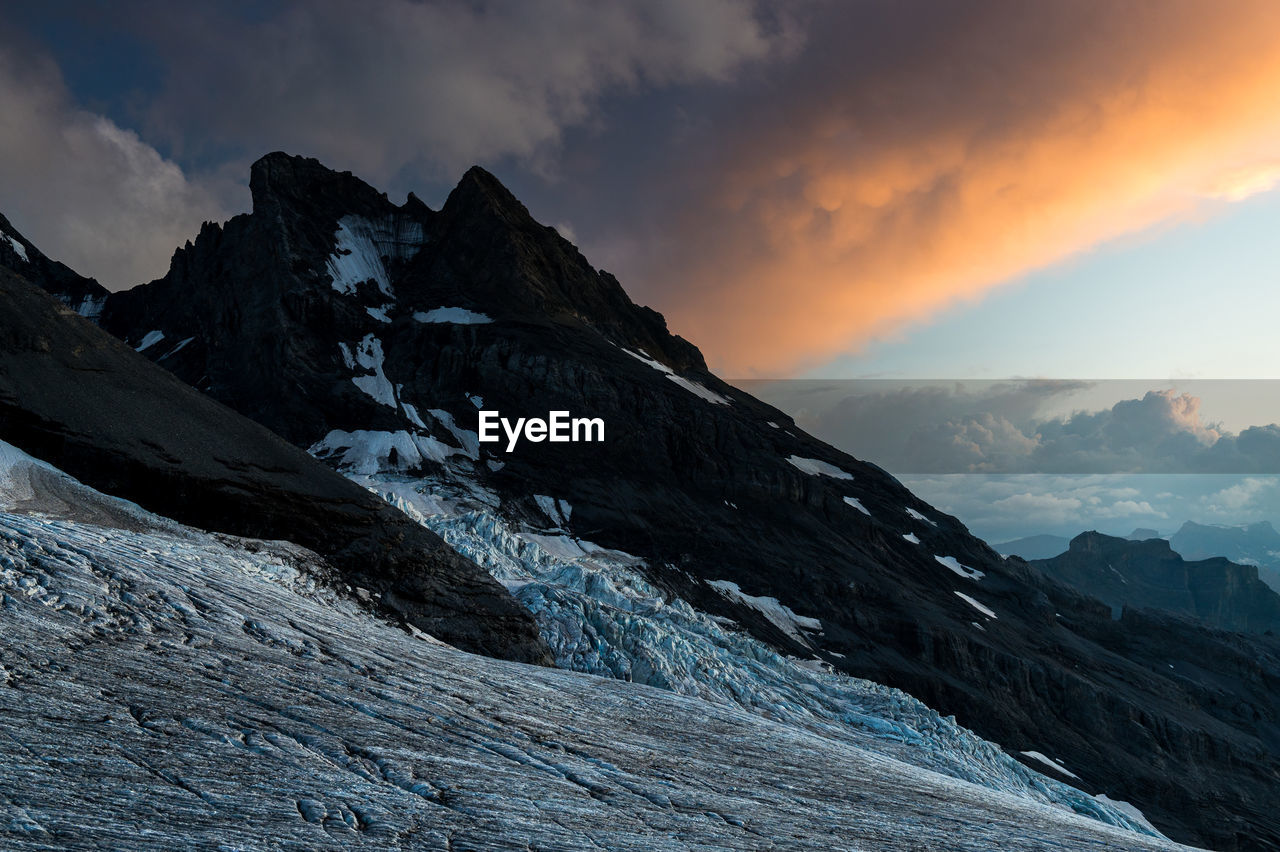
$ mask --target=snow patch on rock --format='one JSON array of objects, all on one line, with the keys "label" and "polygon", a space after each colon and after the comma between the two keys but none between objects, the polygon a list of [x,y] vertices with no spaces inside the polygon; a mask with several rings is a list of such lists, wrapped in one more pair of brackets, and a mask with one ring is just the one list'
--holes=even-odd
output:
[{"label": "snow patch on rock", "polygon": [[493,321],[488,315],[457,307],[441,307],[425,312],[415,312],[412,317],[418,322],[430,324],[455,324],[464,325],[487,324]]},{"label": "snow patch on rock", "polygon": [[846,496],[842,499],[846,504],[856,509],[869,517],[872,516],[868,509],[864,506],[858,498]]},{"label": "snow patch on rock", "polygon": [[382,293],[389,297],[395,298],[391,283],[375,238],[375,228],[368,220],[357,216],[345,216],[339,221],[335,236],[335,249],[326,262],[326,272],[331,276],[333,289],[344,295],[356,295],[359,285],[372,281]]},{"label": "snow patch on rock", "polygon": [[913,508],[906,508],[906,511],[909,516],[917,520],[925,522],[936,527],[936,522],[927,517]]},{"label": "snow patch on rock", "polygon": [[786,634],[802,644],[809,645],[810,641],[800,630],[821,631],[821,620],[799,615],[773,597],[748,595],[741,590],[736,583],[724,580],[706,582],[711,586],[730,599],[757,610]]},{"label": "snow patch on rock", "polygon": [[103,309],[105,307],[106,297],[102,296],[97,297],[85,296],[78,305],[74,307],[77,314],[87,319],[95,320],[100,316]]},{"label": "snow patch on rock", "polygon": [[817,459],[801,457],[794,454],[785,459],[791,464],[802,472],[812,475],[821,475],[842,480],[854,480],[853,475],[830,463]]},{"label": "snow patch on rock", "polygon": [[993,620],[999,617],[989,608],[970,596],[960,591],[953,592],[971,606],[986,616]]},{"label": "snow patch on rock", "polygon": [[1078,776],[1065,768],[1060,761],[1054,760],[1040,752],[1032,750],[1020,751],[1021,754],[1038,762],[1063,775],[1073,778],[1078,779]]},{"label": "snow patch on rock", "polygon": [[687,379],[677,374],[669,367],[643,353],[633,351],[624,347],[619,347],[627,354],[665,375],[667,379],[694,395],[713,404],[731,404],[731,400],[712,391],[696,381]]},{"label": "snow patch on rock", "polygon": [[957,575],[970,580],[980,580],[985,576],[984,572],[972,568],[959,563],[958,560],[951,556],[947,556],[935,555],[935,560],[940,564],[947,568]]},{"label": "snow patch on rock", "polygon": [[[382,343],[373,333],[364,337],[352,356],[352,367],[358,366],[366,370],[372,371],[373,375],[357,376],[352,378],[352,382],[362,391],[378,402],[394,409],[398,408],[394,388],[384,373],[384,364],[385,358],[382,347]],[[348,356],[348,350],[343,346],[344,357]]]},{"label": "snow patch on rock", "polygon": [[12,236],[6,233],[0,233],[8,242],[14,251],[24,263],[30,263],[27,251],[24,245]]},{"label": "snow patch on rock", "polygon": [[352,431],[332,430],[320,441],[309,447],[308,452],[316,458],[331,461],[336,458],[339,471],[354,475],[369,475],[388,470],[404,472],[418,468],[427,460],[441,463],[459,451],[428,435],[419,435],[404,431],[396,432],[360,430]]},{"label": "snow patch on rock", "polygon": [[478,433],[458,427],[451,413],[441,409],[430,409],[429,413],[458,441],[462,453],[473,460],[478,460],[480,456]]},{"label": "snow patch on rock", "polygon": [[165,335],[161,330],[152,330],[143,336],[137,347],[135,347],[135,351],[141,352],[149,348],[164,339]]}]

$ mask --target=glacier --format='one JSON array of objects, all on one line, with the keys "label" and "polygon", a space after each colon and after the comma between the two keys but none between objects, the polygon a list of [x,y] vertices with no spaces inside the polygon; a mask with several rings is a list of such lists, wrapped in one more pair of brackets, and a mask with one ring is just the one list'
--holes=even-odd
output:
[{"label": "glacier", "polygon": [[[342,589],[315,555],[293,545],[201,533],[97,493],[7,447],[0,447],[0,803],[0,846],[6,849],[512,849],[641,849],[880,848],[1148,850],[1181,848],[1159,838],[1121,803],[1051,801],[1068,790],[1001,760],[997,750],[889,689],[830,675],[782,658],[676,602],[662,602],[627,569],[629,557],[580,542],[557,558],[503,526],[479,494],[423,494],[414,506],[469,511],[426,515],[461,542],[483,543],[495,572],[519,584],[527,605],[571,610],[593,603],[602,612],[599,629],[634,628],[635,647],[584,644],[567,634],[558,649],[611,676],[536,667],[470,655],[376,617],[357,590]],[[50,482],[98,503],[100,525],[55,516],[78,506],[40,497]],[[668,683],[663,690],[617,678],[610,664],[643,675],[639,649],[672,646],[649,661]],[[767,703],[755,712],[717,692],[737,686]],[[685,669],[693,653],[718,673],[702,680]],[[919,766],[925,752],[950,772]],[[743,653],[759,653],[754,668],[739,668]],[[557,585],[533,578],[550,570],[563,577]],[[966,771],[983,774],[982,786],[957,777]],[[396,494],[420,493],[393,481]],[[598,627],[579,621],[583,636]],[[1096,808],[1091,819],[1071,811]]]},{"label": "glacier", "polygon": [[[462,474],[451,477],[422,478],[386,471],[370,476],[367,465],[355,464],[343,472],[441,536],[453,548],[493,573],[534,615],[561,668],[652,686],[717,703],[735,705],[750,713],[883,753],[921,768],[1140,833],[1152,833],[1149,824],[1121,808],[1037,772],[902,691],[832,671],[822,660],[787,658],[722,618],[701,612],[679,598],[668,598],[644,579],[639,558],[566,535],[545,494],[535,503],[552,526],[505,520],[500,499]],[[803,639],[802,630],[820,630],[820,622],[781,608],[769,616],[788,622],[785,628]],[[768,600],[743,594],[733,583],[710,584],[759,608]]]}]

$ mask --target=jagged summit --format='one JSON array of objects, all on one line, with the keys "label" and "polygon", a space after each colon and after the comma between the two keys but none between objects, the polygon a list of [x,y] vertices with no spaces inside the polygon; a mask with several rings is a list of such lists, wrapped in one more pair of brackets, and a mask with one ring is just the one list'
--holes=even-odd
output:
[{"label": "jagged summit", "polygon": [[537,223],[495,176],[476,166],[467,172],[438,213],[413,196],[400,206],[349,172],[335,172],[313,159],[276,152],[259,159],[250,170],[254,209],[221,225],[206,224],[194,241],[176,251],[168,273],[160,280],[113,295],[101,310],[101,326],[138,347],[160,335],[170,343],[144,350],[200,389],[217,391],[225,401],[295,442],[309,444],[336,422],[369,429],[416,426],[387,391],[372,398],[341,378],[350,369],[369,370],[378,358],[371,350],[359,355],[368,336],[386,349],[399,344],[419,348],[409,338],[438,336],[447,326],[420,320],[438,309],[459,310],[502,324],[542,325],[605,358],[627,359],[621,348],[643,352],[671,370],[696,373],[698,382],[716,385],[697,349],[669,332],[661,315],[633,303],[614,277],[593,268],[575,247],[550,228]]},{"label": "jagged summit", "polygon": [[474,165],[465,172],[457,185],[448,195],[443,209],[456,213],[469,209],[484,207],[491,213],[505,218],[509,224],[519,226],[533,221],[526,206],[515,197],[499,179],[481,166]]},{"label": "jagged summit", "polygon": [[315,159],[277,151],[261,157],[250,167],[250,185],[254,214],[269,216],[276,215],[279,204],[293,204],[312,211],[330,208],[350,213],[377,214],[389,205],[386,194],[378,191],[348,171],[339,172],[328,168]]}]

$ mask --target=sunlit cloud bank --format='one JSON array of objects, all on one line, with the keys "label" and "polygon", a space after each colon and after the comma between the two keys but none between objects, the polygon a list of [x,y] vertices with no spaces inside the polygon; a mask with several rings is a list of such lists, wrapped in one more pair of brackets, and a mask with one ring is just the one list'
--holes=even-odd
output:
[{"label": "sunlit cloud bank", "polygon": [[[1280,473],[1280,425],[1253,425],[1234,433],[1204,416],[1200,397],[1169,388],[1153,389],[1136,398],[1122,399],[1102,409],[1047,417],[1041,412],[1057,398],[1091,387],[1091,383],[1067,381],[1025,381],[918,385],[871,381],[750,382],[747,388],[793,414],[803,428],[859,457],[867,459],[895,473],[1215,473],[1260,474]],[[1268,382],[1259,391],[1274,394],[1278,387]]]},{"label": "sunlit cloud bank", "polygon": [[717,165],[699,175],[673,215],[669,242],[649,278],[680,331],[709,350],[715,367],[732,376],[780,374],[844,353],[1035,270],[1125,234],[1198,215],[1274,187],[1280,173],[1274,153],[1280,146],[1280,4],[1269,2],[992,2],[837,5],[814,23],[807,51],[718,132]]}]

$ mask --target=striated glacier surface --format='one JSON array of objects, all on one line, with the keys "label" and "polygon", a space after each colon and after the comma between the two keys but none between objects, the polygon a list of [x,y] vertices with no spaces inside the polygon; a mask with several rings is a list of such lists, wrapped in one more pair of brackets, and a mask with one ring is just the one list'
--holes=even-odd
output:
[{"label": "striated glacier surface", "polygon": [[0,589],[5,638],[0,659],[0,847],[7,849],[328,849],[349,847],[435,849],[756,849],[768,848],[1157,849],[1168,845],[1045,805],[929,772],[813,729],[744,712],[740,707],[614,680],[475,657],[379,622],[307,577],[305,554],[194,535],[134,532],[0,513]]},{"label": "striated glacier surface", "polygon": [[[504,528],[492,513],[442,514],[436,523],[460,541],[484,542],[495,572],[546,613],[596,607],[634,614],[633,623],[617,613],[591,620],[546,619],[564,626],[557,653],[611,677],[511,663],[468,654],[371,616],[358,589],[346,594],[315,555],[294,545],[203,534],[97,494],[50,468],[0,448],[0,849],[152,849],[753,849],[1148,850],[1178,846],[1069,812],[1052,781],[1034,796],[993,749],[899,694],[781,659],[676,602],[663,603],[631,580],[625,556],[548,534],[540,545]],[[647,666],[666,689],[624,682],[620,666],[634,679]],[[90,501],[96,523],[65,518]],[[941,772],[922,767],[924,753],[934,753]],[[563,577],[555,585],[533,577],[549,570]],[[1125,809],[1098,802],[1097,818]],[[984,777],[982,786],[960,778],[966,771]]]},{"label": "striated glacier surface", "polygon": [[[753,714],[890,755],[905,762],[962,780],[1090,817],[1107,824],[1150,835],[1155,830],[1127,804],[1091,795],[1035,772],[1000,749],[899,690],[832,671],[824,661],[787,657],[738,629],[728,619],[703,613],[679,598],[669,598],[644,579],[639,558],[569,536],[559,527],[573,507],[535,498],[545,524],[507,522],[501,515],[498,498],[458,476],[451,481],[417,479],[392,473],[369,475],[367,463],[348,467],[348,475],[437,533],[456,550],[492,572],[535,616],[544,637],[562,668],[638,683],[741,708]],[[708,584],[737,599],[750,601],[785,630],[798,636],[821,627],[819,621],[794,613],[773,599],[753,597],[726,580]]]}]

